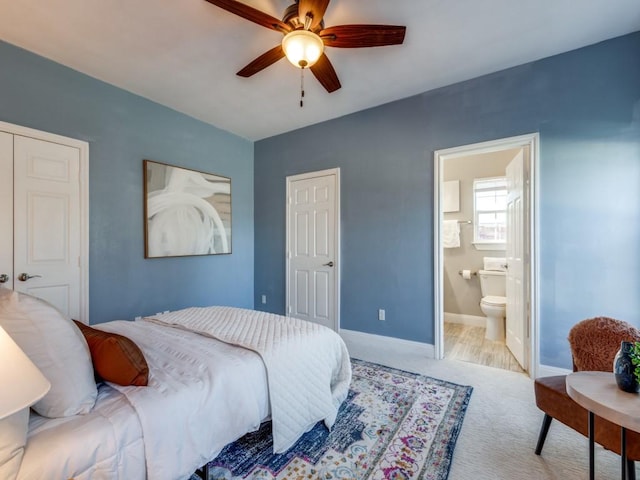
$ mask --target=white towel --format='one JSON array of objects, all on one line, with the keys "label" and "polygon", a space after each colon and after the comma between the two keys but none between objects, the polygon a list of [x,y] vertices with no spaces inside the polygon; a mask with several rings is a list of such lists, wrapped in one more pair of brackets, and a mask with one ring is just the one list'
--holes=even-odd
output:
[{"label": "white towel", "polygon": [[483,257],[484,266],[484,270],[501,271],[506,271],[506,257]]},{"label": "white towel", "polygon": [[443,248],[455,248],[460,247],[460,231],[459,224],[457,220],[444,220],[442,227],[442,238]]}]

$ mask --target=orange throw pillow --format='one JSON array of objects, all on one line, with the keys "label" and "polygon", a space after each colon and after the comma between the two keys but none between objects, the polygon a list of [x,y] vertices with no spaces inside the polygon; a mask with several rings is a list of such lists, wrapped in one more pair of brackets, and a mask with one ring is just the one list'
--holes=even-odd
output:
[{"label": "orange throw pillow", "polygon": [[130,339],[121,335],[92,328],[78,321],[74,320],[87,341],[89,348],[95,373],[100,379],[122,385],[146,386],[148,382],[148,376],[149,370],[148,365],[140,348]]}]

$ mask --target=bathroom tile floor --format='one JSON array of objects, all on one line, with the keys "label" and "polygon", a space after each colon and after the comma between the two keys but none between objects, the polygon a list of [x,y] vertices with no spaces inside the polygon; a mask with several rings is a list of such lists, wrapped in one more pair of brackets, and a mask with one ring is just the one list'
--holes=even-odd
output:
[{"label": "bathroom tile floor", "polygon": [[444,327],[444,340],[445,358],[452,360],[459,360],[518,372],[525,373],[506,346],[504,341],[494,341],[485,339],[485,328],[471,326],[455,323],[445,322]]}]

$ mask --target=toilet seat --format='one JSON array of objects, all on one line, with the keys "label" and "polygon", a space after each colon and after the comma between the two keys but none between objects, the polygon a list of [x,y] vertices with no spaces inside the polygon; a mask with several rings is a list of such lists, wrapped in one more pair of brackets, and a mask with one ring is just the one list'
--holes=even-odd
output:
[{"label": "toilet seat", "polygon": [[505,306],[506,304],[506,297],[502,296],[485,296],[487,297],[482,297],[481,302],[482,303],[486,305],[497,306]]}]

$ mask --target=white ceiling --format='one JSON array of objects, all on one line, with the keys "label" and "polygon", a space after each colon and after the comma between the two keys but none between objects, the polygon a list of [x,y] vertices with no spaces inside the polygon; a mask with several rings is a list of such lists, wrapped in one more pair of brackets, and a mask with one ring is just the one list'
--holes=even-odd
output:
[{"label": "white ceiling", "polygon": [[[246,80],[234,74],[246,64],[281,41],[282,35],[235,16],[201,0],[0,0],[0,38],[50,59],[251,140],[260,139],[443,86],[640,30],[640,0],[332,0],[325,15],[326,26],[354,23],[382,23],[408,26],[404,45],[362,49],[326,49],[343,87],[329,95],[308,71],[305,77],[305,108],[299,108],[300,73],[284,59]],[[247,4],[278,18],[293,0],[242,0]]]}]

